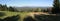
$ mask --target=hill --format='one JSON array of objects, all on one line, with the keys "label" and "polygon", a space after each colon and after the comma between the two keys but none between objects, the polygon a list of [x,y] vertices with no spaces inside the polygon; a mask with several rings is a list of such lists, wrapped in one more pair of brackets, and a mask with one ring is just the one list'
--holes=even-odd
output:
[{"label": "hill", "polygon": [[53,8],[51,7],[15,7],[16,9],[20,11],[23,10],[25,11],[35,9],[39,8],[42,9]]}]

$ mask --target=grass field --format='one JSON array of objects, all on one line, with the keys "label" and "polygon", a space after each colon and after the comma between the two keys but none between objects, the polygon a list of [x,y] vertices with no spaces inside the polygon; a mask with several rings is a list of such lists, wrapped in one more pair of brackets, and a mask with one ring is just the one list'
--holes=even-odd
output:
[{"label": "grass field", "polygon": [[0,11],[0,12],[4,12],[6,15],[2,17],[0,17],[2,19],[7,18],[5,17],[12,16],[19,15],[21,17],[19,21],[23,21],[23,18],[29,13],[27,12],[14,12],[4,11]]},{"label": "grass field", "polygon": [[29,16],[35,17],[32,15],[40,13],[38,14],[45,14],[47,13],[39,12],[16,12],[4,11],[0,11],[0,12],[4,12],[6,15],[2,17],[0,17],[1,18],[3,19],[7,17],[12,16],[19,15],[20,17],[19,21],[23,21],[24,17]]}]

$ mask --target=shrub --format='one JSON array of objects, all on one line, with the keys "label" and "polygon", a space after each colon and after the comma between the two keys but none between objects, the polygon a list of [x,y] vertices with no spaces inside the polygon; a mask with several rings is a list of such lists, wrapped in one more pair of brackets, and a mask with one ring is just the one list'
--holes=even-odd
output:
[{"label": "shrub", "polygon": [[0,17],[4,16],[6,14],[4,12],[0,12]]}]

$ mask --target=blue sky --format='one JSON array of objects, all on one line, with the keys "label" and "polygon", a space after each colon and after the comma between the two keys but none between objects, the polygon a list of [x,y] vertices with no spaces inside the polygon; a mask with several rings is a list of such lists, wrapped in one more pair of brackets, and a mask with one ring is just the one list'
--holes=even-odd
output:
[{"label": "blue sky", "polygon": [[52,6],[53,2],[53,0],[0,0],[0,4],[7,4],[9,6]]}]

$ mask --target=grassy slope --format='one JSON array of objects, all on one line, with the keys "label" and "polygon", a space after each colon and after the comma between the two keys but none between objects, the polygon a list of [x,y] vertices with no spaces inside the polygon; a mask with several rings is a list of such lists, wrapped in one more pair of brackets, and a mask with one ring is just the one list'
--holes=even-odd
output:
[{"label": "grassy slope", "polygon": [[28,16],[26,15],[30,16],[28,15],[33,15],[33,12],[14,12],[4,11],[0,11],[1,12],[7,13],[6,14],[6,15],[2,17],[0,17],[1,18],[3,19],[9,16],[10,16],[20,15],[21,19],[20,17],[19,21],[23,21],[24,17]]},{"label": "grassy slope", "polygon": [[4,19],[2,18],[5,18],[9,16],[14,16],[12,15],[16,16],[14,15],[20,15],[20,17],[21,17],[19,21],[21,20],[22,21],[23,19],[27,14],[27,12],[14,12],[4,11],[0,11],[1,12],[7,13],[6,14],[6,15],[2,17],[0,17],[0,18]]}]

